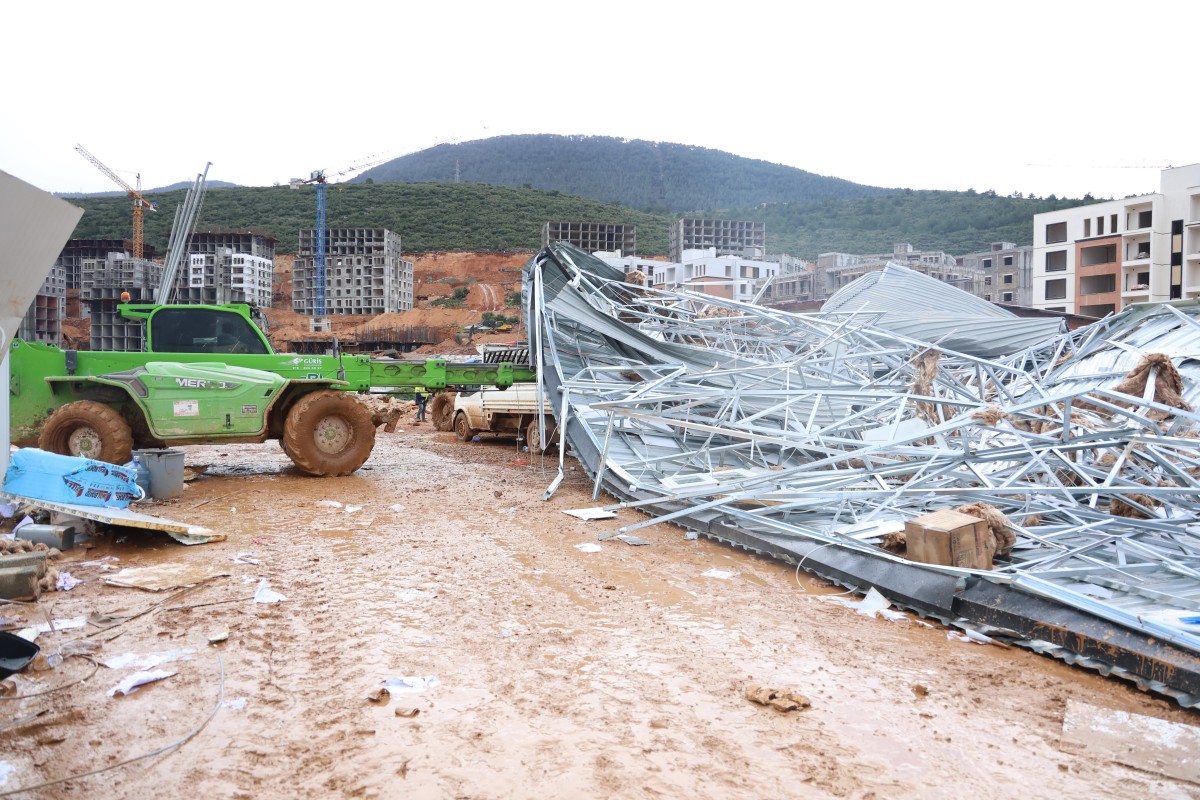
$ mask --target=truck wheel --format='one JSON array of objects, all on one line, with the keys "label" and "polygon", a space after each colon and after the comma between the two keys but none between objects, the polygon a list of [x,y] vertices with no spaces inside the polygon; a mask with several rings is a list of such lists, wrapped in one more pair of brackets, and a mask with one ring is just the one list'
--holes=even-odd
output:
[{"label": "truck wheel", "polygon": [[457,415],[454,422],[454,430],[457,438],[464,442],[472,440],[478,433],[478,431],[470,427],[466,414],[460,411]]},{"label": "truck wheel", "polygon": [[52,413],[45,424],[38,440],[38,447],[43,450],[59,454],[85,457],[114,464],[125,464],[131,460],[133,443],[131,428],[116,410],[102,403],[91,401],[77,401],[61,407]]},{"label": "truck wheel", "polygon": [[370,411],[351,394],[335,390],[320,390],[307,395],[299,400],[287,414],[281,443],[288,456],[301,471],[316,476],[338,476],[353,473],[367,460],[373,448],[376,434]]},{"label": "truck wheel", "polygon": [[[540,435],[540,429],[538,418],[534,417],[528,425],[525,432],[525,441],[530,453],[537,455],[542,455],[545,451],[541,446]],[[554,447],[557,443],[557,424],[552,422],[551,429],[547,434],[546,449]]]},{"label": "truck wheel", "polygon": [[446,432],[453,429],[454,401],[456,393],[452,392],[440,392],[432,398],[430,413],[435,430]]}]

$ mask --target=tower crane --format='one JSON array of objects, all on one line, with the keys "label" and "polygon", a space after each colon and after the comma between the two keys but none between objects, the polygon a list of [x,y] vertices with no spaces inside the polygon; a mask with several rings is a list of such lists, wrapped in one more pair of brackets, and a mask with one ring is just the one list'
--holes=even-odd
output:
[{"label": "tower crane", "polygon": [[125,191],[133,200],[133,256],[139,259],[143,258],[144,246],[144,231],[143,214],[144,210],[157,211],[157,205],[145,199],[141,194],[140,173],[137,178],[138,186],[136,190],[132,187],[112,170],[82,146],[77,144],[74,149]]},{"label": "tower crane", "polygon": [[[414,150],[394,156],[388,153],[375,155],[336,172],[328,173],[324,170],[313,170],[308,179],[294,178],[289,181],[290,188],[297,190],[303,185],[316,184],[315,244],[313,285],[314,307],[314,317],[318,319],[325,317],[326,307],[326,214],[327,184],[330,179],[336,179],[418,151]],[[456,141],[455,137],[436,142],[432,147]]]}]

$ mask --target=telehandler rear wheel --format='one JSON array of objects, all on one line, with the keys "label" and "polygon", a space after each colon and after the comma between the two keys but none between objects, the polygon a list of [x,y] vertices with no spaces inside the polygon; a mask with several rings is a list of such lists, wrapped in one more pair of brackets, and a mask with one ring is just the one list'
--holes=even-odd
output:
[{"label": "telehandler rear wheel", "polygon": [[132,458],[133,439],[130,426],[116,410],[102,403],[84,400],[67,404],[54,411],[47,420],[38,438],[38,447],[45,451],[66,455],[79,456],[116,464],[127,464]]},{"label": "telehandler rear wheel", "polygon": [[301,398],[288,413],[281,442],[286,453],[300,470],[313,476],[338,476],[353,473],[367,460],[373,448],[376,434],[370,411],[350,393],[334,390],[320,390]]},{"label": "telehandler rear wheel", "polygon": [[446,432],[453,430],[454,400],[457,392],[440,392],[433,397],[429,411],[435,430]]}]

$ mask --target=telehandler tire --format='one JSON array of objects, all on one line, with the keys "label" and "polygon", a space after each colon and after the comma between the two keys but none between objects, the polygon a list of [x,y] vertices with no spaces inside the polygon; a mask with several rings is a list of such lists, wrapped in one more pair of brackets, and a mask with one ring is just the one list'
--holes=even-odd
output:
[{"label": "telehandler tire", "polygon": [[455,418],[454,425],[455,434],[458,439],[465,442],[471,441],[480,432],[470,427],[466,413],[460,411]]},{"label": "telehandler tire", "polygon": [[47,419],[39,436],[38,447],[45,451],[66,455],[79,456],[115,464],[127,464],[132,458],[133,437],[130,426],[115,409],[100,402],[81,400],[59,407]]},{"label": "telehandler tire", "polygon": [[286,419],[281,443],[286,453],[300,471],[315,476],[338,476],[353,473],[367,460],[373,449],[376,431],[372,421],[371,412],[350,393],[336,390],[319,390],[303,397],[291,408]]},{"label": "telehandler tire", "polygon": [[430,413],[435,430],[446,432],[453,430],[454,414],[454,400],[457,392],[440,392],[434,396],[431,402]]}]

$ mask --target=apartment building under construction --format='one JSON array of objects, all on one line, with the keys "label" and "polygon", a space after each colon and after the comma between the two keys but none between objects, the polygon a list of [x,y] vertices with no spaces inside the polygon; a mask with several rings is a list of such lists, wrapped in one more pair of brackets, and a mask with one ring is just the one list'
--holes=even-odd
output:
[{"label": "apartment building under construction", "polygon": [[542,231],[542,245],[546,246],[558,242],[567,242],[590,253],[603,252],[618,254],[622,256],[636,256],[636,226],[621,224],[585,222],[545,222]]},{"label": "apartment building under construction", "polygon": [[[403,311],[413,307],[413,262],[401,258],[401,238],[399,234],[385,228],[328,228],[326,235],[325,313],[329,315],[373,315]],[[300,230],[297,254],[293,263],[293,310],[308,316],[317,316],[316,277],[315,273],[316,229]]]},{"label": "apartment building under construction", "polygon": [[732,255],[747,258],[759,258],[766,252],[765,226],[764,222],[715,219],[683,218],[678,220],[671,226],[669,234],[669,253],[671,262],[682,263],[686,260],[684,253],[689,250],[704,250],[714,247],[716,256]]},{"label": "apartment building under construction", "polygon": [[51,269],[30,306],[18,329],[17,336],[27,341],[35,341],[57,345],[61,342],[62,330],[62,323],[66,315],[66,300],[65,269],[57,262]]},{"label": "apartment building under construction", "polygon": [[274,260],[277,240],[268,234],[247,230],[219,230],[193,233],[189,241],[188,254],[177,279],[175,302],[214,304],[237,302],[266,308],[272,305]]},{"label": "apartment building under construction", "polygon": [[127,320],[117,312],[117,305],[125,301],[122,296],[128,293],[128,303],[153,303],[155,293],[163,279],[163,265],[146,259],[134,258],[124,250],[109,252],[100,257],[83,259],[80,264],[80,304],[89,309],[90,325],[90,346],[93,351],[141,351],[144,345],[143,326],[141,320]]}]

